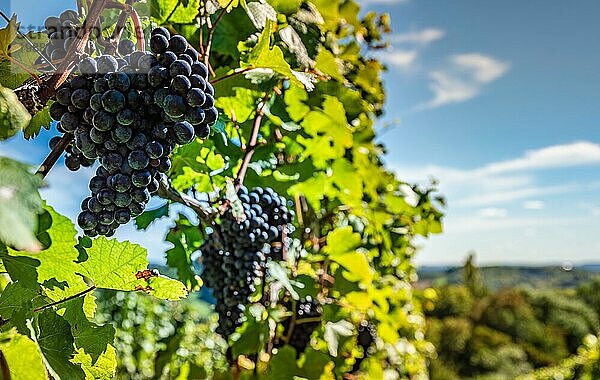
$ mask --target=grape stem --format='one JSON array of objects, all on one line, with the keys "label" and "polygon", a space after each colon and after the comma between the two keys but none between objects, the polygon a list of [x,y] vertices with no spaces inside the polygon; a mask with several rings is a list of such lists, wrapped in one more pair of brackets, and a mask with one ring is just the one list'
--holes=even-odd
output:
[{"label": "grape stem", "polygon": [[213,84],[217,83],[221,81],[229,78],[235,76],[242,74],[254,69],[254,67],[248,67],[234,72],[214,79],[209,82],[212,84]]},{"label": "grape stem", "polygon": [[185,205],[194,211],[202,221],[213,226],[216,215],[216,210],[204,206],[197,200],[185,194],[178,192],[166,183],[162,181],[159,187],[158,194],[161,198]]},{"label": "grape stem", "polygon": [[[100,19],[100,15],[108,0],[94,0],[89,9],[89,14],[83,24],[82,28],[79,32],[79,38],[77,43],[72,44],[68,51],[66,56],[50,79],[41,86],[40,99],[40,104],[46,104],[49,99],[54,95],[56,91],[64,82],[70,74],[73,64],[77,58],[84,50],[92,30]],[[45,178],[72,139],[72,135],[64,134],[56,146],[50,152],[37,171],[43,178]]]},{"label": "grape stem", "polygon": [[253,127],[250,138],[248,143],[243,161],[239,170],[235,181],[236,189],[237,191],[243,185],[244,179],[247,172],[247,169],[250,163],[255,150],[258,144],[258,137],[264,114],[263,110],[266,104],[272,93],[269,90],[263,98],[257,109],[253,124]]},{"label": "grape stem", "polygon": [[58,305],[71,300],[84,296],[88,293],[93,292],[96,288],[96,286],[92,286],[82,291],[69,297],[42,306],[34,309],[33,312],[39,312],[44,310]]},{"label": "grape stem", "polygon": [[[221,10],[214,22],[211,21],[210,16],[207,17],[206,21],[208,30],[206,47],[203,52],[203,56],[206,66],[210,67],[209,61],[212,44],[214,33],[217,25],[222,18],[226,12],[227,8],[232,4],[233,0],[230,0],[228,4]],[[212,74],[214,75],[214,71]]]},{"label": "grape stem", "polygon": [[99,21],[100,15],[109,0],[94,0],[90,8],[88,16],[84,22],[82,28],[79,32],[77,42],[70,47],[65,57],[58,67],[56,71],[43,86],[40,93],[41,103],[44,104],[54,95],[56,91],[64,82],[70,74],[73,68],[73,64],[77,58],[84,50],[86,46],[93,28]]}]

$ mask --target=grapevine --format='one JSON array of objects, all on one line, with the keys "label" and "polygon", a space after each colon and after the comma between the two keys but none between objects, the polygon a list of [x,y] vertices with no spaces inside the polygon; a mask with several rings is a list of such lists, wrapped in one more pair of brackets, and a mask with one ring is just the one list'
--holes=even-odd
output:
[{"label": "grapevine", "polygon": [[[0,157],[0,207],[0,260],[9,284],[0,290],[0,370],[10,369],[12,379],[24,367],[28,378],[204,378],[356,378],[383,373],[399,379],[424,377],[428,353],[419,301],[411,293],[413,237],[440,231],[441,216],[430,189],[411,188],[420,202],[408,204],[403,184],[384,165],[374,126],[385,102],[380,63],[362,54],[381,45],[390,20],[372,13],[362,18],[354,1],[309,2],[80,0],[76,8],[46,18],[43,32],[20,33],[17,17],[6,18],[9,25],[0,31],[0,65],[16,66],[14,84],[0,71],[2,96],[0,140],[22,132],[27,139],[48,137],[50,151],[35,176],[17,161]],[[71,172],[90,167],[89,192],[75,196],[79,214],[73,222],[50,207],[55,199],[42,200],[39,191],[56,164],[63,165]],[[152,224],[161,217],[168,226],[166,260],[150,265],[144,247],[110,238],[127,222],[141,230],[162,231]],[[190,308],[164,303],[160,316],[136,309],[155,306],[155,301],[122,292],[144,293],[170,301],[202,297],[206,318],[189,318]],[[133,302],[121,311],[100,310],[95,318],[97,297],[101,309]],[[13,350],[24,341],[29,345],[27,358]],[[154,196],[163,202],[154,210],[147,206]],[[402,353],[395,349],[394,333],[402,340]],[[145,315],[156,316],[157,323],[138,320]],[[139,335],[123,332],[144,325]]]}]

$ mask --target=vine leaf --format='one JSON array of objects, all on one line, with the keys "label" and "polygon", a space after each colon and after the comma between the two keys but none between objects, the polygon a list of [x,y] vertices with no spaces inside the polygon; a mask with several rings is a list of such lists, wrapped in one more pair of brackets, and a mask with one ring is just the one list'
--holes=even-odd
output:
[{"label": "vine leaf", "polygon": [[169,204],[165,203],[164,205],[155,209],[145,211],[135,219],[135,224],[138,230],[142,230],[146,229],[155,221],[169,215]]},{"label": "vine leaf", "polygon": [[28,126],[31,119],[31,116],[23,104],[19,100],[14,92],[10,89],[4,87],[0,87],[0,141],[10,137],[11,137],[21,130]]},{"label": "vine leaf", "polygon": [[47,379],[46,372],[41,354],[36,343],[26,336],[19,334],[14,328],[9,331],[0,334],[0,349],[6,361],[12,379],[44,380]]},{"label": "vine leaf", "polygon": [[335,56],[328,50],[322,46],[316,58],[315,67],[316,69],[340,82],[344,82],[345,78],[340,72],[340,67],[337,61]]},{"label": "vine leaf", "polygon": [[91,356],[85,353],[83,349],[78,349],[72,361],[73,363],[81,365],[82,368],[85,373],[85,380],[91,380],[100,379],[104,380],[113,379],[116,372],[117,361],[116,350],[112,345],[108,345],[106,350],[93,365]]},{"label": "vine leaf", "polygon": [[94,324],[88,320],[84,310],[84,298],[76,298],[67,303],[64,315],[64,319],[68,321],[71,327],[71,332],[73,336],[75,345],[91,356],[93,365],[99,358],[107,349],[109,345],[114,339],[115,330],[113,326],[108,324],[101,326]]},{"label": "vine leaf", "polygon": [[352,231],[352,226],[339,228],[329,233],[327,237],[327,244],[323,251],[328,254],[329,259],[337,263],[347,271],[346,278],[352,281],[361,281],[370,282],[373,275],[367,259],[365,255],[357,250],[360,244],[360,235]]},{"label": "vine leaf", "polygon": [[29,139],[34,138],[38,136],[42,128],[49,130],[52,122],[49,112],[49,105],[36,113],[31,119],[28,126],[23,130],[24,135],[25,139]]},{"label": "vine leaf", "polygon": [[282,50],[277,46],[270,48],[271,31],[273,22],[267,22],[263,31],[255,47],[248,53],[243,61],[240,65],[241,68],[265,68],[270,69],[290,79],[291,82],[303,88],[303,83],[294,74],[290,66],[285,60]]},{"label": "vine leaf", "polygon": [[36,319],[37,325],[34,329],[36,332],[36,340],[52,372],[62,379],[76,379],[83,378],[85,375],[82,369],[78,366],[70,361],[71,357],[74,352],[74,338],[71,332],[71,327],[66,320],[51,310],[47,309],[38,314]]},{"label": "vine leaf", "polygon": [[34,236],[37,222],[37,215],[42,212],[42,200],[38,192],[43,183],[41,178],[30,173],[27,166],[11,159],[0,157],[0,240],[6,244],[22,250],[36,251],[40,249],[40,244]]},{"label": "vine leaf", "polygon": [[26,323],[26,318],[31,318],[32,304],[32,300],[35,294],[34,290],[23,286],[18,282],[12,282],[7,285],[0,296],[0,317],[3,320],[8,321],[9,325],[17,328],[20,333],[27,334],[28,330]]},{"label": "vine leaf", "polygon": [[11,278],[22,282],[24,286],[36,289],[42,284],[46,295],[53,301],[57,301],[79,293],[89,287],[78,274],[79,266],[76,262],[79,256],[79,251],[74,247],[77,243],[75,229],[72,222],[67,218],[55,212],[50,206],[46,206],[46,210],[50,213],[52,220],[52,226],[47,230],[50,246],[38,253],[34,252],[8,250],[8,255],[2,255],[3,262]]},{"label": "vine leaf", "polygon": [[115,239],[108,239],[101,237],[94,240],[92,246],[86,250],[88,256],[87,260],[79,264],[78,273],[87,277],[99,288],[127,291],[144,290],[158,298],[173,300],[184,298],[187,294],[185,286],[180,282],[163,277],[153,278],[146,280],[142,278],[137,278],[136,274],[148,268],[147,252],[145,248],[127,241],[119,242]]},{"label": "vine leaf", "polygon": [[166,251],[166,260],[168,266],[177,270],[177,278],[185,284],[188,289],[196,289],[199,285],[199,278],[194,272],[192,268],[193,263],[191,257],[192,253],[199,249],[202,241],[202,237],[200,233],[200,227],[194,225],[182,214],[180,214],[175,227],[169,231],[165,240],[173,244],[172,248]]},{"label": "vine leaf", "polygon": [[17,18],[16,14],[13,14],[9,22],[6,27],[0,29],[0,54],[7,56],[10,51],[10,46],[17,36],[17,32],[21,24],[17,22]]},{"label": "vine leaf", "polygon": [[296,350],[290,346],[286,345],[286,346],[279,348],[277,354],[274,355],[269,364],[269,379],[278,380],[283,380],[292,379],[296,377],[298,373],[298,369],[296,359]]}]

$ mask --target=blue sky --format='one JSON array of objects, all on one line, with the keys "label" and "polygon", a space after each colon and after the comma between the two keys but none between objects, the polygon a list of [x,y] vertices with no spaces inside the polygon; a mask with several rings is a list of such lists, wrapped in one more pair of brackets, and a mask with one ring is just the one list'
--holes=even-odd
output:
[{"label": "blue sky", "polygon": [[[376,54],[390,67],[385,77],[388,94],[387,112],[381,123],[382,140],[388,148],[387,162],[405,181],[427,183],[429,177],[437,178],[448,203],[444,234],[422,242],[417,261],[425,264],[460,263],[470,249],[476,251],[480,263],[548,263],[600,261],[600,242],[596,237],[600,220],[600,162],[598,89],[600,85],[600,49],[596,49],[600,26],[595,18],[600,12],[600,3],[587,0],[573,2],[553,0],[499,1],[456,0],[451,1],[399,0],[362,0],[366,8],[392,13],[391,49]],[[86,189],[89,172],[70,173],[61,164],[48,177],[49,185],[43,196],[61,212],[73,217]],[[24,25],[41,23],[45,15],[58,13],[74,1],[33,2],[0,0],[0,9],[19,12]],[[41,162],[47,151],[46,142],[53,133],[44,133],[36,144],[28,144],[13,140],[0,145],[0,154],[19,157],[33,164]],[[117,236],[149,246],[153,258],[160,258],[165,246],[160,241],[168,221],[152,227],[150,233],[138,233],[130,226],[123,228]]]}]

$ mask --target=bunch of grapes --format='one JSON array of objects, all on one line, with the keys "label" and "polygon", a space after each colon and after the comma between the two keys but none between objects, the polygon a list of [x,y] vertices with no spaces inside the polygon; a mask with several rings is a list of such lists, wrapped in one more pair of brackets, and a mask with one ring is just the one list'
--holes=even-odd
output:
[{"label": "bunch of grapes", "polygon": [[362,361],[369,356],[372,352],[371,353],[372,346],[376,339],[376,326],[369,322],[370,321],[362,320],[358,327],[357,345],[363,349],[363,357],[357,358],[353,366],[352,372],[357,372],[360,368]]},{"label": "bunch of grapes", "polygon": [[171,36],[168,30],[164,28],[157,28],[152,31],[150,42],[150,48],[157,56],[157,60],[150,69],[148,73],[148,84],[155,89],[155,101],[162,109],[169,120],[176,122],[185,122],[193,126],[196,134],[200,136],[207,135],[211,125],[217,120],[218,112],[214,105],[214,88],[208,81],[208,70],[205,64],[200,61],[197,51],[187,44],[186,39],[179,35]]},{"label": "bunch of grapes", "polygon": [[[91,166],[97,159],[101,163],[90,183],[91,196],[84,200],[78,223],[87,236],[105,235],[111,236],[119,225],[126,223],[143,212],[152,195],[157,192],[163,175],[171,168],[170,155],[177,145],[186,145],[197,137],[204,138],[209,136],[211,124],[217,119],[196,121],[196,125],[184,120],[174,120],[157,103],[157,93],[162,89],[151,85],[151,73],[161,57],[151,53],[136,51],[122,58],[116,58],[110,55],[83,58],[78,66],[79,75],[74,77],[57,90],[55,102],[51,105],[50,112],[52,118],[59,122],[57,128],[61,133],[72,135],[75,140],[67,147],[66,166],[72,170],[77,170],[82,166]],[[200,115],[204,115],[201,105],[187,103],[186,107],[193,109]],[[182,37],[176,35],[175,44],[181,43]],[[55,138],[50,145],[58,143]]]},{"label": "bunch of grapes", "polygon": [[[50,16],[45,21],[45,28],[44,33],[48,35],[49,40],[44,49],[44,55],[54,63],[60,62],[65,56],[70,47],[76,42],[78,33],[81,28],[78,13],[74,10],[65,10],[58,17]],[[85,49],[86,54],[92,54],[95,50],[95,44],[91,39]],[[48,63],[44,58],[40,57],[36,63],[39,64]]]},{"label": "bunch of grapes", "polygon": [[287,208],[287,201],[269,188],[255,188],[249,191],[243,186],[238,195],[243,207],[243,217],[238,219],[230,208],[221,216],[220,233],[215,232],[201,248],[204,269],[203,278],[207,286],[211,288],[217,301],[216,310],[219,315],[219,326],[217,332],[228,337],[241,323],[245,306],[256,289],[264,272],[267,259],[271,258],[274,243],[284,244],[285,233],[290,231],[293,214]]},{"label": "bunch of grapes", "polygon": [[[298,356],[305,350],[310,341],[313,332],[321,323],[320,319],[322,315],[322,309],[318,302],[307,296],[305,299],[297,302],[295,310],[293,311],[295,314],[293,327],[291,327],[292,318],[290,317],[283,322],[284,331],[283,336],[289,336],[288,344],[293,347],[294,347]],[[289,328],[293,328],[290,335]],[[287,308],[290,308],[289,303]]]}]

